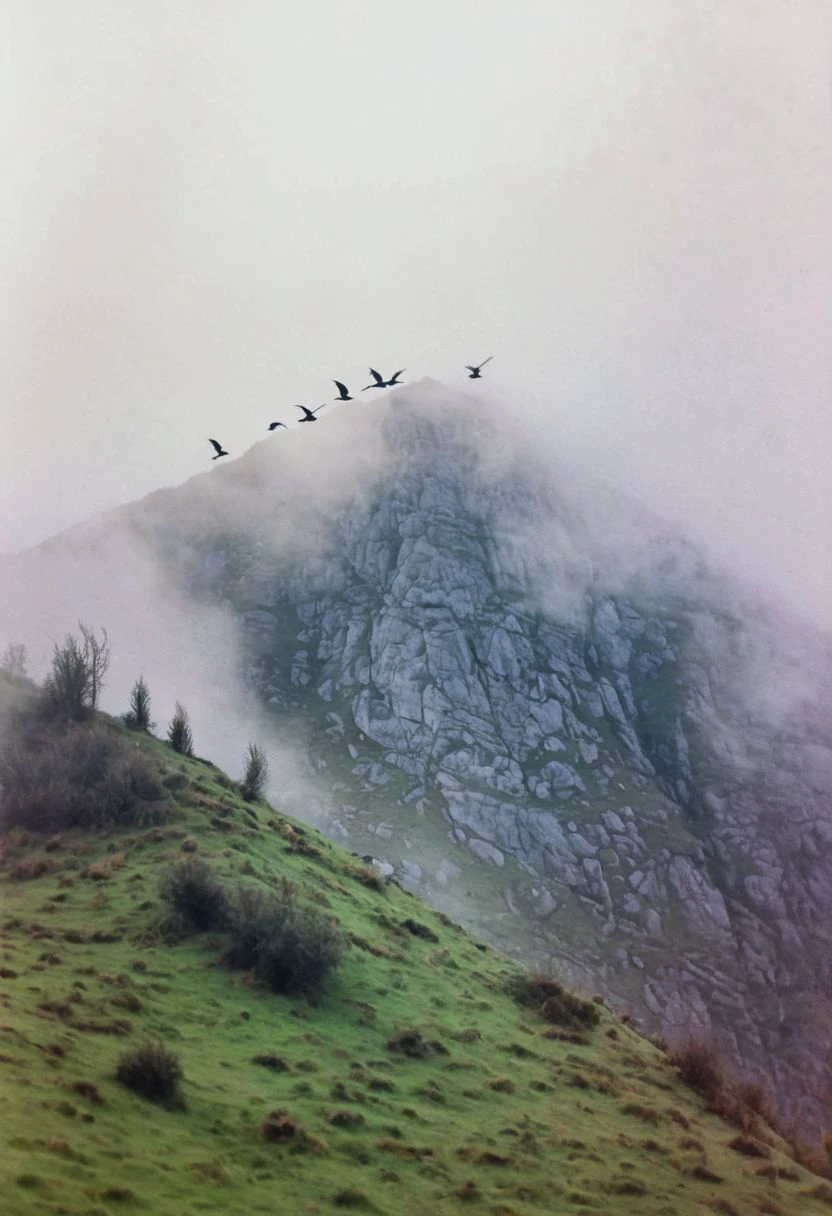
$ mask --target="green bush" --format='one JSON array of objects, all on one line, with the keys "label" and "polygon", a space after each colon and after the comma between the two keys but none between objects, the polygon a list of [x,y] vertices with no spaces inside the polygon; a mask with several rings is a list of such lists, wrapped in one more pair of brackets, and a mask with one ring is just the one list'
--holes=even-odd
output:
[{"label": "green bush", "polygon": [[163,875],[160,881],[160,895],[185,928],[192,932],[201,932],[226,927],[229,914],[229,902],[225,888],[208,865],[199,857],[187,857],[171,866]]},{"label": "green bush", "polygon": [[230,919],[232,941],[227,960],[231,966],[252,969],[257,979],[276,993],[313,992],[341,961],[345,947],[343,934],[332,920],[317,911],[297,903],[288,884],[284,884],[282,891],[277,894],[254,888],[243,888],[238,891],[232,905]]},{"label": "green bush", "polygon": [[116,1076],[119,1081],[141,1097],[170,1109],[185,1109],[186,1105],[181,1089],[183,1073],[178,1057],[158,1040],[150,1040],[138,1047],[123,1053],[118,1062]]},{"label": "green bush", "polygon": [[75,827],[95,827],[144,821],[155,816],[167,794],[149,757],[132,747],[116,729],[99,722],[69,724],[46,721],[30,715],[18,718],[8,729],[0,757],[0,828],[17,826],[40,832],[56,832]]}]

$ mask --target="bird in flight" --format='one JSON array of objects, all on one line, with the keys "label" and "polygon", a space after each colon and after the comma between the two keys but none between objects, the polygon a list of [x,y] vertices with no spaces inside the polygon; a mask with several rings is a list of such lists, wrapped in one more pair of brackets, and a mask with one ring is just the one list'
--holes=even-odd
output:
[{"label": "bird in flight", "polygon": [[281,422],[273,422],[269,424],[268,430],[273,431],[278,428],[289,429]]},{"label": "bird in flight", "polygon": [[332,380],[339,392],[339,396],[336,400],[347,401],[353,400],[354,398],[350,396],[349,392],[345,384],[337,380]]},{"label": "bird in flight", "polygon": [[326,403],[323,405],[319,406],[317,410],[313,411],[302,405],[297,405],[294,407],[303,411],[303,417],[298,421],[302,423],[316,421],[316,415],[319,411]]},{"label": "bird in flight", "polygon": [[225,451],[220,443],[214,439],[209,439],[209,441],[216,451],[216,455],[211,460],[216,460],[223,456],[227,456],[229,453]]},{"label": "bird in flight", "polygon": [[406,369],[401,369],[394,374],[389,380],[385,380],[375,369],[369,367],[369,371],[373,378],[373,382],[362,389],[362,391],[373,388],[384,388],[391,387],[399,383],[398,378]]},{"label": "bird in flight", "polygon": [[473,379],[481,378],[481,370],[494,356],[490,356],[480,364],[475,366],[470,365],[466,365],[467,369],[470,373],[468,378]]}]

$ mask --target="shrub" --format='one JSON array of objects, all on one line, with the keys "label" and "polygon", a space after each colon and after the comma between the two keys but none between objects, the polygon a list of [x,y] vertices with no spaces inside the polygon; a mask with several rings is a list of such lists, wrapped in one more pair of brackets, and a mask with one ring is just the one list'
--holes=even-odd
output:
[{"label": "shrub", "polygon": [[193,737],[190,725],[188,712],[181,703],[176,702],[174,714],[168,728],[168,740],[173,749],[182,755],[193,756]]},{"label": "shrub", "polygon": [[117,1065],[116,1076],[120,1082],[142,1097],[170,1109],[184,1110],[186,1106],[181,1090],[183,1074],[179,1058],[158,1040],[150,1040],[138,1047],[122,1054]]},{"label": "shrub", "polygon": [[101,723],[54,724],[32,717],[19,718],[10,728],[0,758],[0,827],[18,826],[41,832],[55,832],[78,826],[93,827],[140,821],[154,814],[154,805],[167,797],[150,759],[130,746],[116,730]]},{"label": "shrub", "polygon": [[295,903],[290,885],[285,884],[280,894],[252,888],[243,888],[237,892],[230,914],[232,941],[227,960],[231,966],[253,969],[255,977],[276,993],[307,992],[314,990],[340,962],[345,948],[345,940],[336,923],[316,910]]},{"label": "shrub", "polygon": [[94,630],[79,621],[80,638],[70,634],[66,635],[63,646],[55,644],[51,669],[43,688],[43,704],[47,713],[66,719],[81,719],[95,710],[110,662],[110,648],[106,630],[101,629],[101,638],[97,637]]},{"label": "shrub", "polygon": [[122,716],[125,723],[130,729],[141,730],[149,733],[155,725],[150,719],[150,696],[149,687],[141,674],[131,689],[128,711]]},{"label": "shrub", "polygon": [[677,1069],[681,1080],[711,1102],[725,1085],[725,1073],[713,1044],[703,1040],[690,1039],[682,1046],[670,1052],[669,1057],[670,1064]]},{"label": "shrub", "polygon": [[161,878],[159,888],[161,897],[189,931],[201,932],[224,927],[228,921],[229,902],[225,888],[208,865],[201,858],[189,856],[171,866]]},{"label": "shrub", "polygon": [[249,743],[246,758],[245,770],[241,788],[243,798],[247,801],[258,801],[264,798],[269,775],[269,767],[266,755],[263,749],[256,744]]},{"label": "shrub", "polygon": [[596,1027],[600,1020],[600,1009],[591,1001],[584,1000],[568,990],[555,978],[540,972],[518,974],[509,980],[508,990],[519,1005],[532,1008],[548,1022],[575,1029]]}]

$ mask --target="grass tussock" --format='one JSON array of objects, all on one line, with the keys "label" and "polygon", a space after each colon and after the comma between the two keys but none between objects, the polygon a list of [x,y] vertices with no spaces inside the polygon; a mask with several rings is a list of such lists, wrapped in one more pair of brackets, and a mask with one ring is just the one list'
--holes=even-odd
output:
[{"label": "grass tussock", "polygon": [[323,1153],[327,1151],[327,1143],[305,1129],[285,1110],[278,1109],[272,1111],[260,1125],[260,1136],[268,1143],[287,1146],[293,1153]]},{"label": "grass tussock", "polygon": [[361,864],[349,864],[344,867],[343,872],[346,876],[353,879],[368,888],[379,893],[385,892],[387,887],[387,881],[380,871],[373,866]]},{"label": "grass tussock", "polygon": [[533,1009],[547,1022],[576,1031],[585,1031],[598,1025],[601,1015],[598,1006],[591,1001],[578,997],[552,976],[539,972],[514,975],[508,982],[508,991],[520,1006]]},{"label": "grass tussock", "polygon": [[707,1100],[712,1101],[725,1086],[727,1081],[723,1065],[713,1044],[704,1040],[692,1039],[669,1053],[669,1062],[676,1070],[681,1080]]},{"label": "grass tussock", "polygon": [[186,1104],[181,1088],[183,1073],[178,1057],[158,1040],[149,1040],[143,1044],[122,1054],[117,1064],[116,1077],[121,1083],[143,1098],[171,1110],[185,1110]]}]

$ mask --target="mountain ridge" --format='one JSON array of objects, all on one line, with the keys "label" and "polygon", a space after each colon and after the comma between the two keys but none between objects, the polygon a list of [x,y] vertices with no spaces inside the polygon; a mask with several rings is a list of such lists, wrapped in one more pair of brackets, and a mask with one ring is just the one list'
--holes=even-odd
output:
[{"label": "mountain ridge", "polygon": [[530,959],[549,958],[668,1035],[712,1031],[751,1077],[768,1080],[791,1115],[816,1134],[830,1123],[823,1027],[829,1002],[826,915],[832,905],[826,862],[832,843],[830,737],[817,688],[831,685],[828,645],[714,574],[692,546],[596,486],[582,497],[579,481],[498,429],[495,411],[435,384],[418,384],[360,408],[340,407],[326,425],[258,445],[238,461],[123,510],[125,533],[182,599],[231,620],[246,683],[281,732],[307,754],[317,802],[331,833],[390,860],[403,880],[471,923],[479,916],[498,945]]}]

